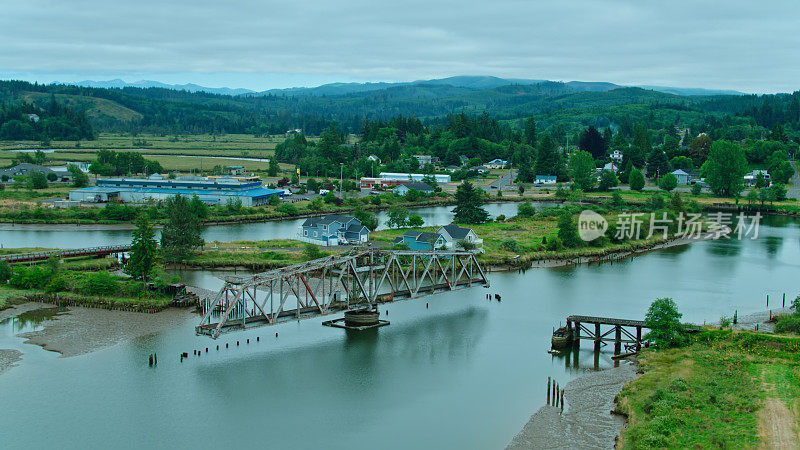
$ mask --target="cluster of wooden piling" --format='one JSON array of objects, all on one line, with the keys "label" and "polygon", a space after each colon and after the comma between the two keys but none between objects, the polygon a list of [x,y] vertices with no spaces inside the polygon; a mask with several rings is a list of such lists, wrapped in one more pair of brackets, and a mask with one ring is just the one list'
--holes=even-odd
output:
[{"label": "cluster of wooden piling", "polygon": [[[204,349],[193,349],[193,356],[199,357],[204,353],[209,353],[209,347],[205,347]],[[189,357],[188,352],[183,352],[179,354],[179,359],[182,364],[184,359]],[[150,355],[151,366],[154,365],[152,362],[154,355]],[[219,343],[216,347],[216,351],[220,351],[220,346]],[[256,336],[256,342],[260,342],[260,336]],[[245,342],[248,344],[250,343],[250,338],[246,338]],[[236,346],[240,346],[240,342],[238,339],[236,342]],[[225,349],[229,348],[229,343],[225,343]],[[275,335],[276,339],[278,337],[278,333],[276,331]]]},{"label": "cluster of wooden piling", "polygon": [[149,366],[151,366],[152,367],[157,365],[157,353],[153,353],[155,354],[150,354],[148,360]]},{"label": "cluster of wooden piling", "polygon": [[547,384],[547,405],[552,406],[559,408],[562,413],[564,408],[564,389],[560,388],[560,386],[558,382],[548,377]]},{"label": "cluster of wooden piling", "polygon": [[496,294],[487,293],[486,295],[486,299],[488,300],[492,300],[492,298],[493,298],[499,302],[501,301],[501,297],[500,294],[494,293]]}]

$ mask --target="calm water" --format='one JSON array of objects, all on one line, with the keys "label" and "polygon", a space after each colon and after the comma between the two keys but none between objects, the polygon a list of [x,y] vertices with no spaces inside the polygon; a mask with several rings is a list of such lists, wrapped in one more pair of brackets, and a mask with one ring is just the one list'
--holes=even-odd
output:
[{"label": "calm water", "polygon": [[[101,225],[63,225],[13,224],[0,223],[0,244],[5,248],[37,247],[50,248],[81,248],[108,245],[116,245],[129,244],[131,239],[131,230],[124,227]],[[281,239],[296,237],[300,226],[305,219],[209,226],[202,234],[206,242],[221,241]],[[434,226],[450,224],[453,218],[452,210],[453,206],[410,209],[411,213],[421,215],[425,221],[425,225]],[[486,204],[485,209],[494,217],[501,214],[508,216],[515,215],[517,207],[515,203]],[[380,229],[385,228],[388,217],[384,210],[378,214]]]},{"label": "calm water", "polygon": [[[736,307],[741,315],[763,309],[766,293],[797,295],[796,276],[800,267],[800,226],[794,220],[770,219],[758,240],[703,242],[646,254],[627,262],[600,266],[529,270],[525,273],[492,273],[492,289],[475,288],[382,306],[392,324],[373,333],[351,333],[320,326],[321,318],[225,335],[216,341],[194,335],[195,316],[178,328],[79,357],[64,359],[14,338],[11,321],[0,325],[0,348],[18,348],[25,352],[21,365],[0,376],[0,395],[4,408],[0,440],[8,448],[244,447],[249,448],[459,448],[474,449],[503,448],[544,401],[546,378],[551,375],[563,383],[595,366],[595,357],[586,343],[576,359],[547,355],[550,331],[570,313],[641,318],[652,298],[673,296],[687,320],[700,322],[731,314]],[[192,281],[214,289],[221,282],[212,274],[198,274]],[[210,353],[179,362],[178,353],[208,346]],[[608,346],[596,359],[599,366],[611,365]],[[147,367],[147,356],[156,351],[159,356],[158,368]],[[484,300],[487,292],[502,294],[502,302]],[[216,351],[214,346],[228,342],[232,349]]]}]

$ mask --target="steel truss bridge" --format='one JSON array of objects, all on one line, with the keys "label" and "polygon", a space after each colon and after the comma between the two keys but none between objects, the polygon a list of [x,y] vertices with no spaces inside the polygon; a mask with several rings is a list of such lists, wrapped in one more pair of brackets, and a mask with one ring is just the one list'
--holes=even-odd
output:
[{"label": "steel truss bridge", "polygon": [[370,249],[352,251],[262,273],[249,277],[230,277],[214,299],[202,302],[203,317],[195,332],[215,338],[225,332],[325,315],[348,310],[374,306],[378,304],[430,295],[440,291],[450,291],[478,285],[489,286],[489,282],[474,253],[459,251],[394,251]]}]

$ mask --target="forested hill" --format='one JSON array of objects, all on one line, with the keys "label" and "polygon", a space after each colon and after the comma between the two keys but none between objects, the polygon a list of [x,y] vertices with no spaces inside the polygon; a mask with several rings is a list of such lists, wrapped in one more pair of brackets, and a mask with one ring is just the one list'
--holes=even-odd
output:
[{"label": "forested hill", "polygon": [[760,96],[750,95],[682,96],[638,88],[625,88],[606,83],[565,83],[544,81],[532,84],[514,84],[512,80],[453,80],[450,85],[444,79],[425,83],[393,84],[336,95],[313,95],[265,93],[234,96],[159,88],[98,88],[63,85],[45,85],[16,81],[0,81],[0,102],[10,108],[26,103],[46,109],[52,100],[86,116],[96,131],[132,131],[166,133],[239,133],[272,134],[298,128],[310,135],[316,135],[335,122],[341,131],[358,132],[365,119],[384,120],[398,116],[415,116],[426,124],[443,123],[449,115],[462,112],[475,116],[485,112],[507,125],[517,126],[521,118],[533,115],[542,129],[557,127],[569,130],[581,129],[591,125],[602,127],[613,124],[628,128],[638,122],[659,125],[675,125],[699,128],[710,122],[725,120],[726,116],[751,117],[753,124],[769,128],[778,123],[796,124],[798,93]]}]

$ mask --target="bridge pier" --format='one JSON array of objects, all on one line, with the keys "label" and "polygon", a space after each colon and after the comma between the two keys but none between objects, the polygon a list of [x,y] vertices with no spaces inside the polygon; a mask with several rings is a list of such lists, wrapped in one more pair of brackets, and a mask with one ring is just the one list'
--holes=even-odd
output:
[{"label": "bridge pier", "polygon": [[615,325],[615,341],[614,339],[615,345],[614,350],[615,354],[619,354],[621,351],[621,326],[619,325]]},{"label": "bridge pier", "polygon": [[637,325],[636,330],[636,350],[639,351],[641,350],[642,334],[642,327]]},{"label": "bridge pier", "polygon": [[601,346],[601,329],[600,325],[601,325],[598,321],[595,325],[594,346],[595,350],[599,350]]}]

